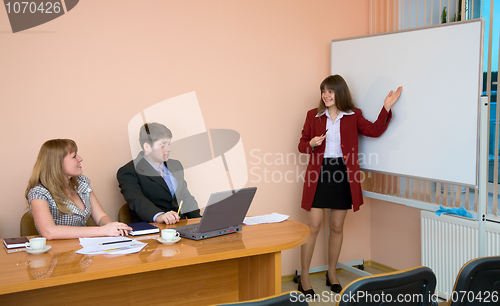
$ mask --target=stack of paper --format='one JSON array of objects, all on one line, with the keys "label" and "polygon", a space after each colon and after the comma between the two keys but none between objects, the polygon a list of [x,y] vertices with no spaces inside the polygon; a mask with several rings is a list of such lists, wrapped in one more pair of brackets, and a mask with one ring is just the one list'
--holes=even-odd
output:
[{"label": "stack of paper", "polygon": [[83,248],[77,251],[76,253],[81,254],[95,255],[104,254],[129,254],[138,252],[144,248],[148,244],[136,240],[125,237],[97,237],[95,238],[80,238],[79,241]]},{"label": "stack of paper", "polygon": [[284,221],[290,216],[276,213],[271,213],[273,214],[261,215],[263,216],[245,217],[245,218],[243,222],[245,225],[252,225],[268,223],[276,223]]}]

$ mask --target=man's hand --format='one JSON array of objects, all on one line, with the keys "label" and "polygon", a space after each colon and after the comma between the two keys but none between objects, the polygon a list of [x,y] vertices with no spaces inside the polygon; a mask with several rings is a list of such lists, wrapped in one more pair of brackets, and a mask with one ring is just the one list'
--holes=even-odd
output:
[{"label": "man's hand", "polygon": [[177,223],[180,219],[179,215],[174,211],[169,211],[167,212],[162,214],[156,217],[156,222],[159,223],[164,223],[168,225]]}]

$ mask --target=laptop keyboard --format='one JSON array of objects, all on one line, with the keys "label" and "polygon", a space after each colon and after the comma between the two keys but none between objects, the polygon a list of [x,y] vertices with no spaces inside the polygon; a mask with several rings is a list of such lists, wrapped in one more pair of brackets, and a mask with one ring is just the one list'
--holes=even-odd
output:
[{"label": "laptop keyboard", "polygon": [[183,232],[193,233],[197,232],[198,228],[198,224],[197,226],[195,226],[188,228],[184,229]]}]

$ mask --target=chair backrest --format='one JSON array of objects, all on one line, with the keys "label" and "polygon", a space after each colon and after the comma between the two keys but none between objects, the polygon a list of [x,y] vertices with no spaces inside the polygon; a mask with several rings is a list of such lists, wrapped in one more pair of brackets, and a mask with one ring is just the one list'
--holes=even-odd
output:
[{"label": "chair backrest", "polygon": [[130,213],[128,204],[126,202],[120,209],[118,213],[118,221],[127,224],[132,223],[132,218]]},{"label": "chair backrest", "polygon": [[97,226],[97,225],[92,218],[93,217],[89,217],[86,223],[86,226]]},{"label": "chair backrest", "polygon": [[427,267],[418,267],[401,271],[386,273],[363,277],[352,282],[345,287],[338,298],[338,306],[371,305],[411,305],[420,306],[433,305],[433,296],[436,285],[436,279],[435,275],[431,269]]},{"label": "chair backrest", "polygon": [[464,306],[481,305],[499,305],[500,301],[500,256],[495,256],[493,257],[484,257],[471,260],[462,266],[457,277],[453,291],[453,295],[449,297],[451,301],[450,306],[455,306],[460,305]]},{"label": "chair backrest", "polygon": [[231,305],[244,306],[305,306],[309,305],[307,301],[305,296],[301,293],[297,291],[290,291],[281,294],[259,299],[241,302],[232,303],[226,304],[218,304],[218,306],[227,306]]},{"label": "chair backrest", "polygon": [[34,236],[39,235],[39,234],[35,226],[34,220],[32,215],[30,211],[27,211],[22,217],[20,223],[20,236]]},{"label": "chair backrest", "polygon": [[[35,236],[39,235],[39,234],[35,226],[34,218],[33,217],[30,211],[27,211],[22,217],[20,223],[20,236]],[[89,226],[97,226],[93,219],[91,217],[87,220],[86,225]]]}]

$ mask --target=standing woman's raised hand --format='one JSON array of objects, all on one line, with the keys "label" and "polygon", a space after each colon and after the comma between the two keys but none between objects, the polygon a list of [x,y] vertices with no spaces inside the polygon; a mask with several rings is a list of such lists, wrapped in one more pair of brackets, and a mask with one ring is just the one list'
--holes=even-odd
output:
[{"label": "standing woman's raised hand", "polygon": [[389,111],[398,99],[402,91],[402,86],[401,86],[395,91],[397,92],[390,91],[390,92],[387,96],[384,101],[384,105],[385,109],[389,112]]}]

